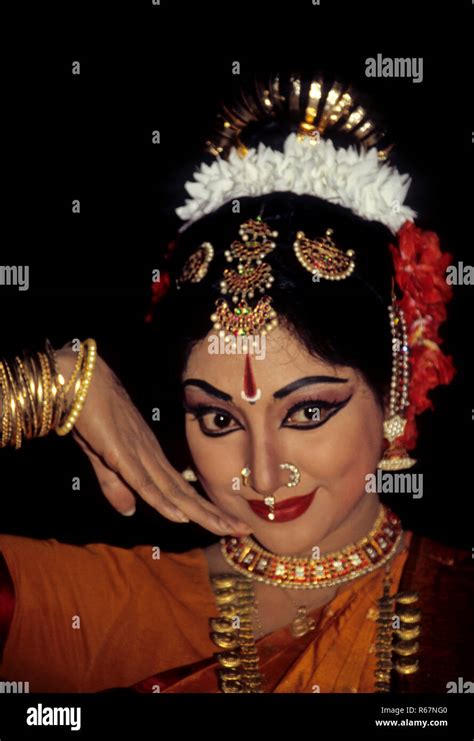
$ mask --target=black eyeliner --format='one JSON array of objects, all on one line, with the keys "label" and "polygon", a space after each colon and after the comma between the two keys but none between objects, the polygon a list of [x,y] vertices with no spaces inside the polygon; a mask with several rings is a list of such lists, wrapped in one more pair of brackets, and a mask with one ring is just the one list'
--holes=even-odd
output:
[{"label": "black eyeliner", "polygon": [[[239,422],[228,412],[216,406],[204,404],[189,405],[184,399],[182,403],[185,411],[193,415],[197,420],[204,435],[211,437],[222,437],[243,428],[241,427]],[[286,427],[287,429],[306,430],[314,429],[322,426],[346,405],[352,399],[353,394],[340,402],[332,402],[320,399],[304,399],[296,403],[286,412],[285,419],[301,409],[313,407],[331,410],[324,420],[311,424],[300,424],[280,425],[280,429]],[[217,432],[210,432],[204,428],[202,418],[209,413],[219,414],[239,424],[239,428],[234,428],[227,431]]]},{"label": "black eyeliner", "polygon": [[330,414],[328,414],[324,420],[318,421],[314,424],[293,424],[287,425],[283,424],[279,427],[285,427],[288,429],[297,429],[301,430],[308,429],[313,429],[322,426],[347,404],[352,398],[353,394],[352,394],[341,402],[331,402],[324,400],[312,400],[308,399],[298,402],[287,411],[285,418],[286,419],[297,411],[312,407],[320,408],[328,410],[332,410]]},{"label": "black eyeliner", "polygon": [[230,430],[219,432],[211,432],[205,429],[203,426],[202,418],[207,414],[211,413],[220,414],[225,417],[227,417],[231,420],[233,420],[239,424],[232,415],[221,408],[210,405],[200,404],[193,406],[189,405],[183,400],[183,407],[185,411],[193,415],[197,420],[203,434],[210,437],[221,437],[243,428],[242,427],[230,429]]}]

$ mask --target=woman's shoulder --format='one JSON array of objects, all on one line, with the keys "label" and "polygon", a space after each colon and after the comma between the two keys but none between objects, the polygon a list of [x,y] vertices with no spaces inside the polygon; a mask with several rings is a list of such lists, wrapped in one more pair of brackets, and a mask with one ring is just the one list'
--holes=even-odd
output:
[{"label": "woman's shoulder", "polygon": [[38,539],[20,535],[0,534],[0,549],[17,593],[30,592],[39,586],[40,582],[59,585],[64,596],[67,590],[73,595],[106,594],[112,589],[123,594],[138,594],[170,603],[188,604],[197,612],[206,613],[215,609],[213,592],[210,580],[209,565],[202,548],[195,548],[179,553],[162,550],[158,544],[140,544],[129,548],[103,543],[92,543],[80,545],[62,542],[54,538]]},{"label": "woman's shoulder", "polygon": [[[215,648],[208,635],[208,617],[216,613],[214,594],[211,588],[207,562],[201,548],[178,553],[165,552],[153,544],[126,548],[100,543],[81,545],[65,543],[52,538],[44,540],[15,535],[0,535],[0,555],[4,560],[9,581],[5,580],[3,589],[8,591],[9,618],[4,659],[0,658],[2,676],[35,676],[37,691],[58,691],[58,687],[67,687],[69,691],[94,691],[119,684],[127,686],[146,676],[210,656]],[[81,630],[71,630],[71,619],[76,621]],[[0,603],[2,595],[1,573],[0,569]],[[3,632],[0,619],[0,639]]]}]

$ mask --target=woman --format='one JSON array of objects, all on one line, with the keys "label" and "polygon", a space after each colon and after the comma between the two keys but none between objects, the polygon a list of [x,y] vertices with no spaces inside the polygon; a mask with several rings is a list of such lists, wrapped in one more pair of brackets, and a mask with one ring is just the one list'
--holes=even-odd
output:
[{"label": "woman", "polygon": [[[448,683],[472,674],[468,578],[473,564],[466,554],[403,531],[399,518],[380,503],[381,481],[420,487],[411,452],[416,443],[416,415],[432,405],[427,392],[452,378],[453,366],[440,347],[439,329],[450,294],[444,275],[451,256],[441,253],[436,236],[416,228],[413,212],[404,202],[410,181],[386,163],[391,148],[352,92],[335,83],[276,77],[224,110],[208,149],[217,161],[201,168],[187,188],[192,198],[176,212],[186,222],[168,253],[169,268],[154,289],[154,311],[149,315],[155,346],[165,350],[168,362],[160,380],[162,417],[170,423],[166,457],[108,369],[96,358],[93,341],[82,345],[76,363],[69,349],[45,354],[49,377],[40,358],[25,365],[4,362],[3,399],[19,399],[17,408],[3,407],[2,436],[18,446],[19,436],[71,431],[91,459],[106,495],[125,514],[133,505],[133,490],[175,522],[192,519],[223,538],[213,545],[173,555],[151,545],[126,550],[100,544],[77,546],[5,535],[0,538],[3,563],[2,677],[30,682],[30,691],[99,691],[126,686],[140,692],[331,692],[448,691]],[[15,424],[9,417],[37,404],[39,377],[52,400],[35,419]],[[105,443],[100,411],[120,401],[113,413],[115,437]],[[186,451],[188,465],[181,476],[170,464]]]}]

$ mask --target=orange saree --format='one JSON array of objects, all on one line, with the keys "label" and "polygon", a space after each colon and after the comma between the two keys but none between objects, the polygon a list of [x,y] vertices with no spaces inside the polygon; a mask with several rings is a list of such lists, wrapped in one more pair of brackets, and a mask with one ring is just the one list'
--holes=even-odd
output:
[{"label": "orange saree", "polygon": [[[375,671],[377,659],[375,653],[376,623],[376,601],[382,594],[384,572],[382,568],[344,586],[328,606],[315,610],[309,614],[317,621],[315,630],[299,638],[293,638],[288,625],[256,641],[260,670],[264,678],[263,693],[292,693],[373,692],[375,688]],[[193,666],[151,677],[135,686],[138,691],[178,693],[182,692],[201,693],[215,693],[220,691],[219,676],[219,662],[214,658]],[[406,548],[394,557],[391,570],[392,588],[396,592],[407,554]],[[405,544],[409,546],[411,534],[406,532]]]},{"label": "orange saree", "polygon": [[[30,692],[93,692],[128,687],[140,692],[219,692],[217,648],[210,638],[209,621],[219,615],[204,552],[197,548],[182,554],[156,553],[152,546],[138,546],[128,550],[102,544],[75,546],[52,540],[39,541],[19,536],[2,535],[0,539],[0,548],[12,579],[15,603],[0,665],[0,679],[30,681]],[[284,693],[373,692],[375,685],[376,600],[381,596],[385,569],[381,568],[343,586],[329,605],[310,613],[316,619],[316,630],[295,639],[286,626],[257,641],[260,671],[264,678],[263,691]],[[392,559],[392,592],[397,590],[407,555],[406,548]],[[409,545],[411,534],[406,533],[405,545]]]}]

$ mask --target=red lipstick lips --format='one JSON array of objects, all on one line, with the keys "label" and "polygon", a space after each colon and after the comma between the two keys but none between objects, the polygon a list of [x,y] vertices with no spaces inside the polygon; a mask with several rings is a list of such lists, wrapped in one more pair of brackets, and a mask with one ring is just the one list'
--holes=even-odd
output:
[{"label": "red lipstick lips", "polygon": [[[285,522],[293,520],[302,515],[309,507],[313,501],[316,490],[309,494],[297,497],[287,499],[275,504],[274,509],[274,518],[273,522]],[[269,507],[260,500],[248,500],[248,503],[252,510],[261,518],[270,522],[268,519]]]}]

